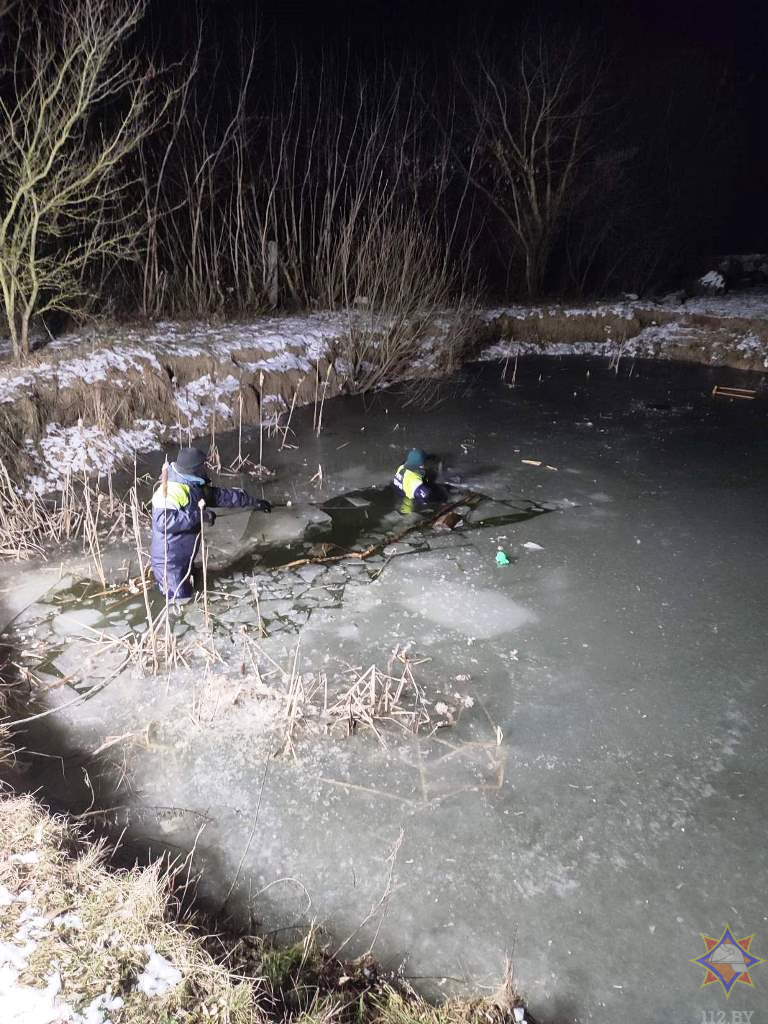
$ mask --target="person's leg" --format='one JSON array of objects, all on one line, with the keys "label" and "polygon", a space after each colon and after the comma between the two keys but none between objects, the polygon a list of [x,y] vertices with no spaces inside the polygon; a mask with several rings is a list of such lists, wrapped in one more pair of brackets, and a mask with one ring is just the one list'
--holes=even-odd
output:
[{"label": "person's leg", "polygon": [[180,567],[169,562],[167,568],[167,581],[165,575],[165,566],[160,567],[153,564],[153,573],[158,589],[168,601],[180,604],[186,603],[192,600],[194,596],[193,582],[191,574],[188,570],[188,566]]}]

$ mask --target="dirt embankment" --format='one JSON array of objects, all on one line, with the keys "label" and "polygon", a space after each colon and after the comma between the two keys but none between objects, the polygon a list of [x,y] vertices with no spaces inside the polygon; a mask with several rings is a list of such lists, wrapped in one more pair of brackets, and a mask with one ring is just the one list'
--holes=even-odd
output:
[{"label": "dirt embankment", "polygon": [[50,472],[50,462],[58,463],[57,470],[106,472],[133,453],[158,446],[170,435],[175,441],[249,425],[273,423],[292,406],[336,396],[346,381],[334,365],[331,331],[317,329],[308,318],[305,335],[276,338],[273,332],[231,329],[223,333],[199,326],[183,330],[105,332],[88,341],[75,338],[39,350],[23,368],[7,365],[0,372],[0,456],[16,479],[37,478],[40,490],[57,482],[56,471]]},{"label": "dirt embankment", "polygon": [[529,354],[552,355],[594,355],[614,359],[624,356],[668,360],[734,368],[749,371],[765,372],[768,367],[768,317],[719,316],[705,313],[631,303],[617,306],[601,306],[578,310],[554,308],[498,310],[486,313],[477,331],[483,345],[482,358],[490,359]]}]

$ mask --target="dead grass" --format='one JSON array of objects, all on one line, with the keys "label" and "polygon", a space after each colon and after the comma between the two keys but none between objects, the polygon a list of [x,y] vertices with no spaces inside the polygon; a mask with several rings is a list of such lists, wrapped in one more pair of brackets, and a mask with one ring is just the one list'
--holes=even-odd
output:
[{"label": "dead grass", "polygon": [[[370,954],[352,962],[330,955],[313,929],[301,942],[280,949],[257,936],[222,933],[190,915],[181,921],[179,897],[189,880],[188,864],[155,864],[145,868],[117,869],[109,865],[109,852],[103,844],[90,841],[64,817],[53,816],[31,798],[8,796],[0,801],[0,939],[14,954],[4,976],[5,994],[51,1008],[51,1020],[63,1003],[82,1014],[102,1000],[114,1007],[107,1015],[121,1024],[200,1024],[214,1020],[224,1024],[496,1024],[511,1021],[520,1000],[510,987],[491,998],[430,1005],[395,977],[382,978]],[[146,993],[148,965],[158,954],[171,974],[164,992]]]},{"label": "dead grass", "polygon": [[[144,869],[106,870],[105,849],[101,844],[88,845],[65,819],[51,816],[29,797],[9,797],[0,802],[0,884],[14,900],[0,909],[0,938],[28,952],[16,960],[16,986],[43,991],[53,973],[60,979],[60,994],[55,997],[81,1013],[99,997],[122,999],[119,1019],[134,1024],[154,1024],[159,1021],[202,1021],[211,1019],[242,1024],[263,1020],[252,998],[252,987],[218,966],[188,928],[173,920],[175,908],[172,892],[179,882],[179,872],[157,864]],[[163,995],[149,996],[139,990],[138,981],[149,961],[149,946],[181,972],[181,981]]]},{"label": "dead grass", "polygon": [[278,751],[283,754],[295,755],[295,744],[302,735],[320,732],[339,737],[348,737],[359,731],[368,730],[382,746],[386,746],[383,730],[388,727],[413,734],[437,726],[423,688],[414,677],[414,669],[429,659],[416,659],[400,648],[394,651],[385,671],[373,664],[366,669],[356,666],[344,666],[340,672],[302,672],[299,644],[287,657],[284,666],[269,655],[258,642],[243,634],[243,649],[249,661],[248,681],[257,696],[275,701],[275,728],[280,739]]},{"label": "dead grass", "polygon": [[[86,477],[79,481],[68,475],[56,497],[43,498],[36,494],[24,495],[15,483],[5,462],[0,458],[0,556],[19,560],[33,557],[45,559],[49,550],[75,540],[82,540],[84,550],[90,554],[97,576],[105,583],[102,561],[102,541],[127,538],[131,528],[129,496],[120,496],[113,490],[111,478],[106,481],[106,488]],[[139,514],[146,520],[146,514],[139,510]]]}]

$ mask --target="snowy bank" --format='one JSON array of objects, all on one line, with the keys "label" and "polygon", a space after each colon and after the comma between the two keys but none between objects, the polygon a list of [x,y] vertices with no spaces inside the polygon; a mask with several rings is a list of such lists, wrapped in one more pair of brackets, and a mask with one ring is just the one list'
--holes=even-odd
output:
[{"label": "snowy bank", "polygon": [[482,313],[484,345],[479,357],[483,360],[509,359],[524,355],[572,356],[577,355],[602,356],[612,361],[625,357],[674,360],[763,372],[768,368],[768,291],[754,291],[747,293],[695,298],[683,304],[651,304],[637,300],[580,307],[544,306],[516,306],[487,310]]},{"label": "snowy bank", "polygon": [[[0,366],[0,413],[4,421],[0,455],[17,479],[26,478],[28,488],[43,493],[59,486],[67,474],[106,473],[140,453],[169,442],[186,443],[199,436],[247,425],[274,422],[291,407],[356,389],[350,346],[354,337],[374,338],[373,349],[387,336],[388,323],[361,314],[317,313],[302,316],[265,317],[251,323],[221,325],[161,322],[150,326],[113,326],[66,335],[38,351],[26,366]],[[578,306],[549,305],[496,307],[477,311],[465,332],[471,340],[463,354],[484,359],[506,359],[528,354],[604,356],[611,361],[624,356],[682,360],[761,371],[768,369],[768,291],[700,297],[682,305],[656,305],[630,298],[619,302]],[[456,318],[443,311],[415,336],[406,377],[440,376],[449,365]],[[358,365],[365,373],[370,364],[363,360]]]}]

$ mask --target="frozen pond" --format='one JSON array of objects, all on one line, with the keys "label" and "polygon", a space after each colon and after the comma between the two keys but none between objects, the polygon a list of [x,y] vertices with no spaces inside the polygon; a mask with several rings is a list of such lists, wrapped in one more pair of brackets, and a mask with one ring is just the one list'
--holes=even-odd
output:
[{"label": "frozen pond", "polygon": [[[321,922],[347,953],[373,952],[430,993],[496,985],[507,953],[534,1015],[542,1021],[651,1021],[699,1024],[702,1013],[726,1005],[719,985],[701,989],[702,934],[756,934],[753,953],[768,957],[766,838],[768,765],[766,723],[766,390],[761,380],[754,402],[713,398],[712,385],[744,382],[733,372],[626,362],[615,375],[603,361],[520,359],[515,389],[502,385],[497,366],[472,367],[445,389],[443,403],[421,411],[387,392],[367,402],[343,398],[327,403],[321,437],[313,435],[311,407],[294,416],[287,448],[270,439],[264,460],[278,471],[263,493],[285,507],[269,517],[239,513],[219,518],[212,541],[208,641],[201,601],[172,623],[185,659],[176,672],[153,678],[122,662],[120,639],[146,625],[142,596],[83,583],[83,566],[9,569],[3,582],[7,645],[46,687],[44,701],[61,709],[33,725],[22,741],[35,752],[29,786],[43,785],[51,800],[91,812],[84,772],[110,824],[138,849],[195,851],[208,904],[268,932]],[[416,528],[368,559],[276,569],[286,561],[390,539],[420,523],[382,489],[413,444],[438,453],[465,488],[483,495],[453,533]],[[410,673],[419,689],[417,710],[404,683],[403,705],[414,717],[348,732],[327,714],[334,699],[373,666],[396,680]],[[755,988],[736,984],[728,1009],[768,1010],[768,969],[754,969]],[[286,743],[286,692],[301,676],[303,717]],[[219,437],[223,463],[234,454]],[[511,564],[495,564],[501,547]]]}]

